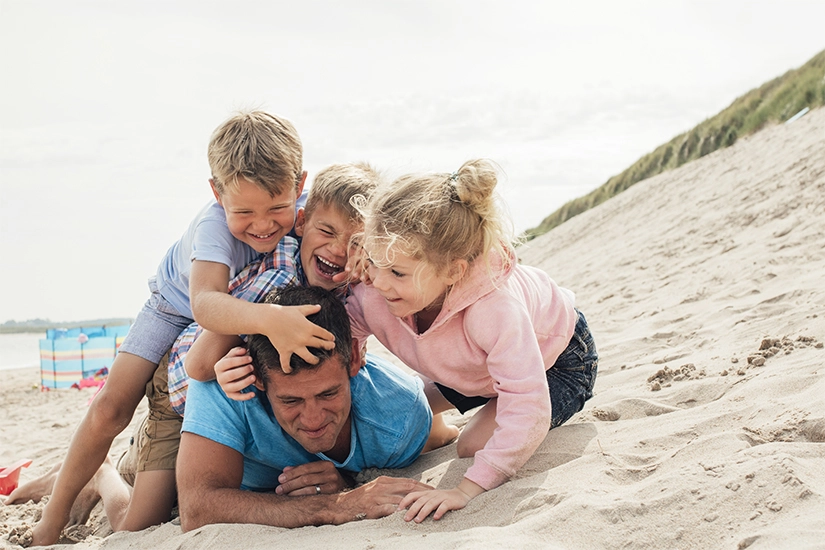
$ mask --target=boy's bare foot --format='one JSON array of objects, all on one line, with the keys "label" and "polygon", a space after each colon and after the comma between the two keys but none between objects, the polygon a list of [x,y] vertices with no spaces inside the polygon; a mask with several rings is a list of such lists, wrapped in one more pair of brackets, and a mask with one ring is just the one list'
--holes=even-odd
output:
[{"label": "boy's bare foot", "polygon": [[36,503],[40,501],[44,496],[51,494],[54,483],[62,463],[58,461],[48,473],[36,479],[26,483],[18,487],[10,493],[6,501],[6,505],[23,504],[32,501]]},{"label": "boy's bare foot", "polygon": [[47,505],[43,510],[43,514],[39,522],[32,528],[32,546],[48,546],[56,543],[68,521],[68,517],[62,518],[51,518],[50,509]]},{"label": "boy's bare foot", "polygon": [[[115,468],[108,456],[101,467],[93,478],[81,491],[73,504],[68,517],[55,519],[50,518],[49,507],[44,508],[42,518],[32,530],[32,542],[34,546],[55,544],[63,530],[68,527],[85,524],[94,508],[101,498],[98,488],[98,480]],[[50,495],[61,464],[59,462],[45,475],[21,486],[9,496],[8,504],[18,504],[30,501],[38,502],[45,496]]]}]

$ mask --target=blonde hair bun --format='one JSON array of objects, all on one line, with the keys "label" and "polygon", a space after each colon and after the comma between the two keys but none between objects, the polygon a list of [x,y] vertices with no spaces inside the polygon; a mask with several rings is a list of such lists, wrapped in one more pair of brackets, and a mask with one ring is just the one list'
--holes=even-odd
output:
[{"label": "blonde hair bun", "polygon": [[365,209],[365,216],[367,240],[385,245],[402,244],[406,254],[425,259],[439,270],[446,268],[456,260],[474,261],[477,257],[489,262],[489,253],[494,252],[502,258],[510,258],[507,249],[512,243],[512,224],[501,208],[495,189],[498,182],[498,167],[488,160],[478,159],[465,162],[456,173],[407,174],[390,183],[379,185]]}]

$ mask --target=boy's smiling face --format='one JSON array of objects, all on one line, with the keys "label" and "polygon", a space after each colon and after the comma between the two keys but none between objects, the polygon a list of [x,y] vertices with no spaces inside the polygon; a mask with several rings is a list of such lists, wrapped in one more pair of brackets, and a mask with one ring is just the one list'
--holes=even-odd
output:
[{"label": "boy's smiling face", "polygon": [[350,237],[359,228],[351,222],[346,214],[333,206],[320,204],[307,218],[303,211],[299,211],[295,224],[295,233],[302,237],[300,252],[301,262],[309,284],[330,290],[342,285],[333,281],[332,277],[342,272],[347,263]]},{"label": "boy's smiling face", "polygon": [[238,189],[226,188],[223,193],[218,193],[213,184],[213,191],[218,202],[224,209],[230,233],[238,240],[247,244],[259,253],[267,253],[273,251],[281,239],[291,231],[295,222],[295,203],[302,190],[303,182],[297,189],[293,184],[286,185],[282,193],[272,196],[263,188],[243,178],[238,178]]}]

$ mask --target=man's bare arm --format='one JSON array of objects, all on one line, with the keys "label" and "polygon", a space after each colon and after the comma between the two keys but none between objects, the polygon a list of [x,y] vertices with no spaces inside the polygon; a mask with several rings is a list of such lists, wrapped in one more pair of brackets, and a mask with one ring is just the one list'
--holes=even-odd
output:
[{"label": "man's bare arm", "polygon": [[258,493],[239,489],[243,474],[243,456],[235,450],[192,433],[184,432],[181,439],[177,468],[177,479],[181,525],[185,532],[213,523],[249,523],[282,527],[298,527],[311,525],[340,524],[359,519],[376,519],[394,513],[401,499],[410,492],[432,488],[412,479],[382,477],[349,492],[328,495],[324,494],[304,497],[281,496],[273,493]]}]

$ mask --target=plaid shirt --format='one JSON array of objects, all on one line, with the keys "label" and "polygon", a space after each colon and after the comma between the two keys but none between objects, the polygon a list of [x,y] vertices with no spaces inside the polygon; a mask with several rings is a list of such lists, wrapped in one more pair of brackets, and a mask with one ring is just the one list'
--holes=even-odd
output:
[{"label": "plaid shirt", "polygon": [[[300,266],[299,245],[297,239],[287,236],[280,241],[276,249],[247,265],[229,284],[228,290],[230,295],[249,302],[261,302],[270,290],[303,281],[304,277]],[[170,352],[168,368],[168,385],[170,401],[173,409],[180,415],[184,414],[186,394],[188,379],[184,367],[185,356],[202,330],[197,323],[192,323],[178,337]]]}]

